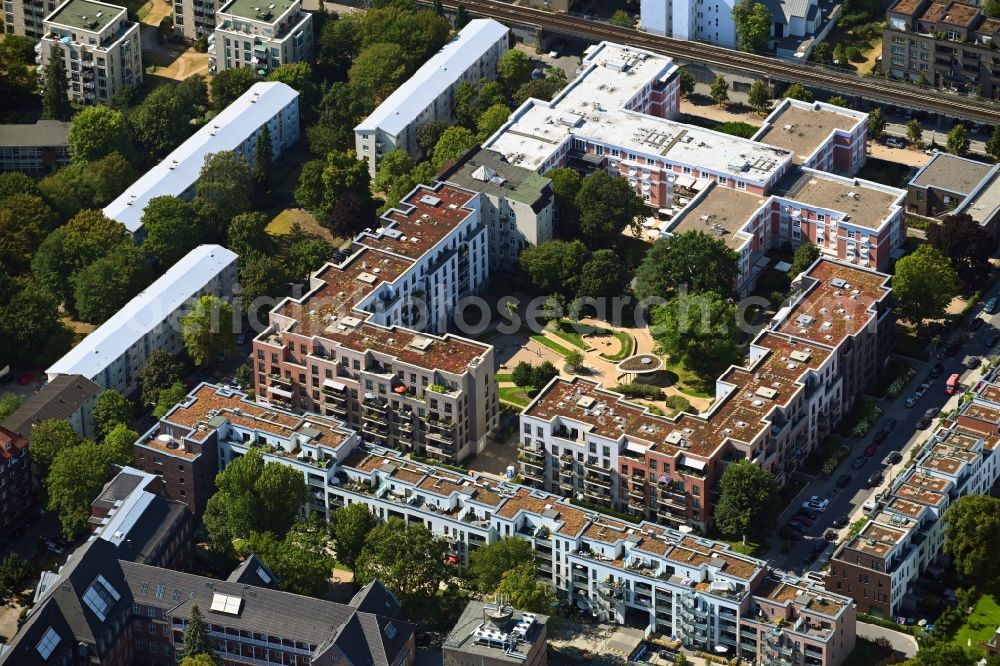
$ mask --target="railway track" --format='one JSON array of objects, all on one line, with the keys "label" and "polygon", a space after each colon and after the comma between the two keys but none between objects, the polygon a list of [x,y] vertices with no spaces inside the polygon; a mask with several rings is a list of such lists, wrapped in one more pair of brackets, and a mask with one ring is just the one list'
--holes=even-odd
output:
[{"label": "railway track", "polygon": [[[993,102],[922,89],[879,77],[863,77],[818,66],[791,63],[774,57],[746,53],[707,44],[658,36],[601,22],[525,7],[516,6],[496,0],[461,0],[468,13],[510,22],[536,26],[549,31],[598,41],[609,40],[646,49],[682,60],[700,63],[789,83],[796,83],[878,103],[902,105],[911,108],[995,125],[1000,124],[1000,106]],[[457,9],[458,0],[444,0],[443,6]]]}]

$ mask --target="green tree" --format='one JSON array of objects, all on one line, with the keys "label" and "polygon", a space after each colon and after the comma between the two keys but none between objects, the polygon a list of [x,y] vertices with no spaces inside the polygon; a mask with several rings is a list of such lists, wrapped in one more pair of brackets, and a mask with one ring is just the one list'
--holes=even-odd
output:
[{"label": "green tree", "polygon": [[96,161],[85,164],[73,164],[56,173],[79,171],[80,179],[77,185],[89,198],[86,203],[95,207],[103,207],[117,197],[131,184],[138,178],[138,173],[132,163],[123,155],[116,151]]},{"label": "green tree", "polygon": [[956,123],[949,132],[946,141],[946,148],[948,152],[962,157],[968,153],[970,146],[970,141],[967,129],[963,123]]},{"label": "green tree", "polygon": [[476,124],[478,132],[476,137],[480,142],[484,141],[495,133],[508,121],[511,110],[504,104],[496,104],[486,109],[479,117]]},{"label": "green tree", "polygon": [[251,321],[263,322],[267,320],[267,313],[274,305],[273,298],[285,294],[287,281],[284,263],[280,257],[272,255],[251,255],[239,266],[241,290],[240,295],[240,312],[249,316]]},{"label": "green tree", "polygon": [[302,61],[283,64],[271,71],[267,77],[268,81],[282,82],[300,93],[300,107],[309,118],[315,111],[314,107],[318,104],[320,91],[314,79],[311,65],[307,62]]},{"label": "green tree", "polygon": [[319,105],[319,114],[317,122],[307,129],[307,138],[310,150],[315,155],[323,157],[332,150],[343,150],[354,146],[354,126],[374,108],[369,97],[358,86],[344,82],[336,81],[328,86]]},{"label": "green tree", "polygon": [[352,86],[364,91],[373,104],[379,104],[404,82],[408,76],[407,55],[400,45],[386,42],[372,44],[363,48],[354,59],[347,76]]},{"label": "green tree", "polygon": [[166,195],[151,198],[142,214],[143,228],[146,234],[141,246],[153,256],[161,267],[166,268],[171,266],[200,244],[209,240],[212,235],[207,228],[199,208],[196,204],[174,196]]},{"label": "green tree", "polygon": [[309,275],[320,268],[331,260],[333,247],[323,239],[317,238],[309,238],[292,243],[285,259],[285,275],[292,279],[299,279]]},{"label": "green tree", "polygon": [[209,655],[205,654],[199,654],[192,656],[185,656],[180,662],[180,666],[217,666],[217,662]]},{"label": "green tree", "polygon": [[330,15],[319,32],[320,36],[316,51],[316,63],[318,79],[329,81],[341,81],[345,79],[350,63],[359,50],[362,36],[361,29],[362,16],[358,14],[348,14],[338,15]]},{"label": "green tree", "polygon": [[947,258],[931,245],[926,244],[920,246],[916,251],[898,261],[893,281],[893,293],[897,302],[897,310],[901,316],[919,326],[926,320],[941,318],[956,292],[957,275]]},{"label": "green tree", "polygon": [[590,252],[580,240],[568,241],[554,239],[539,243],[538,245],[525,247],[519,255],[518,264],[531,283],[534,293],[541,295],[557,293],[568,299],[578,292],[578,278],[585,265],[590,258]]},{"label": "green tree", "polygon": [[509,91],[515,91],[522,85],[530,81],[534,66],[529,57],[522,51],[518,49],[509,49],[501,58],[497,66],[497,74],[500,81]]},{"label": "green tree", "polygon": [[355,579],[361,586],[377,579],[395,595],[403,607],[406,615],[413,616],[412,610],[429,608],[438,591],[449,575],[445,560],[447,545],[443,540],[437,539],[421,524],[407,524],[396,518],[390,518],[388,522],[377,527],[370,532],[356,563]]},{"label": "green tree", "polygon": [[57,300],[43,286],[29,281],[24,288],[16,291],[7,298],[0,298],[0,342],[9,359],[38,362],[39,341],[52,341],[58,338],[57,334],[66,330],[61,323]]},{"label": "green tree", "polygon": [[162,418],[176,405],[184,401],[187,395],[188,391],[185,385],[181,381],[177,381],[158,392],[153,412],[153,416],[158,419]]},{"label": "green tree", "polygon": [[42,196],[35,180],[26,174],[18,172],[5,172],[0,174],[0,202],[8,197],[15,194],[24,194],[36,196]]},{"label": "green tree", "polygon": [[477,144],[476,137],[468,128],[456,126],[447,129],[441,136],[433,150],[433,164],[440,169],[448,160],[456,160]]},{"label": "green tree", "polygon": [[108,389],[103,391],[98,395],[93,408],[93,418],[97,437],[102,438],[116,426],[120,424],[127,424],[132,410],[132,405],[117,391],[113,389]]},{"label": "green tree", "polygon": [[681,285],[687,285],[687,289],[692,292],[712,291],[728,298],[734,296],[738,270],[739,256],[720,239],[697,230],[692,230],[663,239],[659,239],[650,247],[636,272],[635,289],[636,296],[641,299],[656,298],[670,298]]},{"label": "green tree", "polygon": [[794,252],[790,268],[788,272],[789,276],[793,277],[797,276],[804,271],[810,266],[819,258],[820,254],[818,247],[810,242],[804,242]]},{"label": "green tree", "polygon": [[133,445],[139,438],[139,434],[123,423],[115,426],[107,433],[101,446],[108,461],[114,465],[125,466],[133,464],[134,457],[133,452]]},{"label": "green tree", "polygon": [[274,251],[274,242],[271,236],[266,231],[269,221],[268,216],[261,212],[248,212],[234,216],[229,223],[227,232],[228,248],[240,256],[242,262],[254,256],[267,255]]},{"label": "green tree", "polygon": [[174,87],[167,84],[160,84],[151,91],[144,101],[130,113],[129,121],[136,140],[140,147],[154,158],[159,159],[178,146],[188,137],[191,131],[190,120],[195,110],[183,96],[176,94]]},{"label": "green tree", "polygon": [[347,192],[353,192],[370,200],[370,177],[366,162],[358,160],[354,150],[346,151],[331,151],[327,156],[321,177],[322,187],[322,197],[320,206],[321,216],[329,215],[340,198]]},{"label": "green tree", "polygon": [[20,591],[20,585],[28,576],[31,572],[28,562],[15,552],[9,552],[0,563],[0,597],[7,599],[14,595]]},{"label": "green tree", "polygon": [[302,167],[294,194],[295,203],[319,217],[323,204],[323,173],[326,163],[322,160],[317,159],[305,162]]},{"label": "green tree", "polygon": [[218,664],[217,645],[216,640],[211,635],[208,625],[205,621],[197,604],[192,604],[190,615],[183,633],[183,646],[182,653],[186,659],[202,655],[208,656],[212,663]]},{"label": "green tree", "polygon": [[617,9],[612,15],[609,21],[610,24],[615,26],[627,28],[633,27],[633,20],[626,11],[622,9]]},{"label": "green tree", "polygon": [[667,354],[674,360],[679,361],[707,381],[719,372],[740,359],[739,344],[739,331],[736,325],[735,308],[715,292],[698,293],[680,293],[666,303],[653,309],[651,331],[659,352]]},{"label": "green tree", "polygon": [[440,139],[441,135],[449,128],[449,124],[442,121],[435,120],[424,124],[417,128],[416,134],[417,138],[417,145],[425,159],[430,159],[432,156],[433,148]]},{"label": "green tree", "polygon": [[413,170],[414,164],[410,156],[406,150],[400,149],[394,149],[382,157],[379,163],[375,181],[377,187],[380,191],[387,192],[396,180],[407,175]]},{"label": "green tree", "polygon": [[737,0],[732,9],[732,14],[738,46],[739,50],[752,53],[762,53],[767,50],[773,21],[770,11],[764,3],[757,0]]},{"label": "green tree", "polygon": [[576,207],[580,212],[579,225],[581,233],[590,247],[594,249],[607,248],[626,227],[631,227],[634,231],[640,217],[645,210],[645,205],[634,189],[624,177],[618,176],[612,177],[604,170],[599,170],[583,180],[575,201]]},{"label": "green tree", "polygon": [[581,351],[577,349],[571,349],[564,357],[564,366],[567,371],[575,371],[582,368],[585,360],[585,358]]},{"label": "green tree", "polygon": [[851,104],[844,98],[839,95],[835,95],[828,100],[828,104],[848,109],[852,108]]},{"label": "green tree", "polygon": [[910,143],[919,146],[922,142],[922,128],[919,120],[916,119],[912,119],[906,123],[907,134],[907,138]]},{"label": "green tree", "polygon": [[558,369],[549,361],[545,361],[532,369],[532,378],[531,385],[540,389],[546,386],[551,380],[559,375]]},{"label": "green tree", "polygon": [[365,228],[373,226],[376,215],[375,203],[369,191],[348,190],[339,196],[326,218],[322,220],[322,224],[336,237],[343,238],[351,238]]},{"label": "green tree", "polygon": [[255,83],[261,80],[255,69],[248,67],[238,67],[217,72],[211,79],[211,96],[213,104],[216,110],[224,109],[246,92]]},{"label": "green tree", "polygon": [[129,243],[120,243],[109,254],[77,272],[72,277],[74,306],[79,318],[83,321],[100,325],[119,310],[152,281],[152,273],[145,261],[145,255],[139,247]]},{"label": "green tree", "polygon": [[111,467],[105,450],[94,442],[88,440],[59,452],[52,463],[50,470],[45,480],[45,487],[48,498],[47,508],[57,514],[64,536],[71,538],[84,529],[90,514],[90,505],[111,475]]},{"label": "green tree", "polygon": [[534,377],[532,365],[525,361],[521,361],[516,365],[511,374],[511,379],[517,387],[532,387]]},{"label": "green tree", "polygon": [[814,95],[812,91],[798,83],[794,83],[788,87],[783,95],[783,99],[792,99],[810,103],[814,101]]},{"label": "green tree", "polygon": [[308,492],[301,473],[281,463],[266,462],[261,447],[251,447],[245,455],[232,461],[216,477],[216,493],[209,499],[203,519],[210,543],[215,550],[225,553],[231,551],[234,538],[247,535],[251,532],[269,532],[282,540],[293,525],[307,498]]},{"label": "green tree", "polygon": [[951,556],[958,572],[987,586],[995,583],[1000,577],[1000,561],[994,556],[1000,547],[1000,500],[987,495],[966,495],[958,499],[945,513],[945,538],[944,551]]},{"label": "green tree", "polygon": [[160,392],[176,383],[181,381],[184,371],[184,366],[172,353],[159,349],[151,352],[147,358],[139,376],[142,403],[146,406],[153,406],[158,400]]},{"label": "green tree", "polygon": [[564,238],[572,240],[577,237],[579,228],[579,212],[576,206],[575,199],[581,188],[583,179],[579,172],[567,167],[557,167],[546,173],[546,177],[550,179],[555,202],[555,210],[558,221],[560,235]]},{"label": "green tree", "polygon": [[722,533],[732,538],[740,537],[745,544],[748,536],[767,533],[772,528],[780,511],[780,501],[778,487],[771,473],[766,469],[747,460],[742,460],[729,463],[720,479],[721,495],[715,510],[715,523]]},{"label": "green tree", "polygon": [[329,528],[334,544],[337,559],[353,571],[364,547],[366,538],[380,523],[364,503],[354,503],[337,509],[332,514]]},{"label": "green tree", "polygon": [[47,476],[54,460],[63,451],[78,445],[83,441],[67,420],[59,419],[48,419],[35,424],[32,428],[30,446],[31,462],[36,478],[43,479]]},{"label": "green tree", "polygon": [[578,277],[577,296],[581,297],[608,298],[622,294],[631,278],[628,270],[625,264],[617,253],[611,250],[604,249],[594,251],[581,269]]},{"label": "green tree", "polygon": [[70,127],[68,142],[70,153],[74,161],[92,162],[115,152],[128,156],[134,153],[126,119],[123,113],[102,105],[89,106],[76,115]]},{"label": "green tree", "polygon": [[519,87],[513,96],[513,107],[518,107],[530,98],[538,99],[544,101],[550,101],[566,84],[565,72],[560,68],[554,67],[549,69],[544,77],[532,80]]},{"label": "green tree", "polygon": [[679,71],[679,92],[683,98],[687,98],[694,93],[696,82],[692,74],[686,68],[682,67]]},{"label": "green tree", "polygon": [[[995,159],[1000,160],[1000,125],[995,126],[990,138],[987,141],[985,147],[986,153]],[[993,0],[999,2],[1000,0]]]},{"label": "green tree", "polygon": [[723,75],[719,74],[710,86],[710,97],[717,106],[724,106],[729,100],[728,92],[729,90],[729,85]]},{"label": "green tree", "polygon": [[887,123],[881,107],[877,107],[869,113],[868,120],[868,134],[870,139],[875,141],[880,140],[884,133]]},{"label": "green tree", "polygon": [[225,151],[207,155],[195,187],[194,202],[208,221],[212,222],[219,236],[233,217],[252,210],[254,187],[249,165],[242,157],[231,151]]},{"label": "green tree", "polygon": [[73,111],[68,95],[68,82],[65,69],[63,49],[59,46],[51,45],[48,64],[45,68],[43,77],[42,114],[43,118],[66,121],[71,118]]},{"label": "green tree", "polygon": [[937,642],[925,641],[920,646],[914,659],[904,662],[905,666],[974,666],[982,656],[982,653],[973,654],[970,650],[963,646],[952,642]]},{"label": "green tree", "polygon": [[314,597],[322,597],[329,588],[329,579],[335,561],[326,553],[325,530],[310,527],[310,523],[299,523],[292,528],[283,540],[268,532],[252,532],[245,549],[246,554],[255,553],[276,576],[281,589],[291,593]]},{"label": "green tree", "polygon": [[753,82],[748,93],[748,102],[753,109],[758,113],[763,113],[770,108],[771,104],[770,92],[767,85],[764,81],[758,79]]},{"label": "green tree", "polygon": [[481,592],[492,593],[500,583],[504,573],[523,565],[533,569],[536,561],[535,553],[530,543],[523,539],[515,537],[507,537],[488,545],[477,549],[470,554],[467,574]]},{"label": "green tree", "polygon": [[455,29],[460,30],[468,24],[471,18],[467,10],[463,4],[458,3],[455,24]]},{"label": "green tree", "polygon": [[983,6],[985,15],[989,18],[1000,18],[1000,1],[996,0],[986,0]]},{"label": "green tree", "polygon": [[966,213],[949,215],[943,218],[940,224],[931,225],[926,231],[928,243],[949,259],[964,292],[969,292],[983,287],[988,283],[991,270],[991,259],[997,246],[997,241],[991,232]]},{"label": "green tree", "polygon": [[25,194],[15,194],[0,202],[0,264],[14,275],[25,274],[28,270],[33,256],[48,232],[43,227],[47,222],[33,214],[47,211],[52,218],[51,211],[39,197]]},{"label": "green tree", "polygon": [[233,324],[233,309],[231,305],[214,296],[202,296],[189,314],[181,318],[182,338],[188,355],[196,366],[203,365],[218,353],[227,353],[234,347]]},{"label": "green tree", "polygon": [[11,392],[0,393],[0,424],[5,420],[21,406],[21,400],[19,396]]},{"label": "green tree", "polygon": [[269,181],[273,173],[274,168],[273,151],[273,146],[269,128],[265,123],[254,147],[254,153],[253,166],[251,170],[251,175],[254,182],[259,188],[265,186]]},{"label": "green tree", "polygon": [[504,572],[500,582],[496,589],[496,593],[508,598],[511,604],[520,610],[537,613],[551,613],[553,608],[557,603],[556,595],[550,584],[539,579],[534,566],[529,564],[518,566]]}]

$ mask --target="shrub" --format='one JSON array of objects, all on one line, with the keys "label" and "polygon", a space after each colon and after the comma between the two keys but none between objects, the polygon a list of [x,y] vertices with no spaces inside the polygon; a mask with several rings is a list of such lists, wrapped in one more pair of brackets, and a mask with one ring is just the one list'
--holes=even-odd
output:
[{"label": "shrub", "polygon": [[671,395],[666,398],[665,402],[666,406],[678,412],[695,412],[691,404],[685,397],[678,395]]},{"label": "shrub", "polygon": [[630,398],[642,398],[650,400],[662,400],[664,397],[663,391],[658,387],[647,384],[632,382],[633,383],[622,384],[615,387],[612,390]]}]

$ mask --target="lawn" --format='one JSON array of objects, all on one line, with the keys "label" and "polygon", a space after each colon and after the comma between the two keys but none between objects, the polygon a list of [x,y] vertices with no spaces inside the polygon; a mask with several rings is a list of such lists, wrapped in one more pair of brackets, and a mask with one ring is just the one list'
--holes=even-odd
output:
[{"label": "lawn", "polygon": [[574,323],[567,320],[560,320],[556,323],[556,327],[551,332],[556,336],[581,350],[587,351],[589,347],[584,340],[582,334],[577,331]]},{"label": "lawn", "polygon": [[611,362],[618,362],[632,355],[635,347],[635,339],[630,333],[623,331],[611,331],[611,333],[619,342],[619,351],[613,354],[600,354],[600,357]]},{"label": "lawn", "polygon": [[531,335],[531,339],[544,346],[556,352],[564,357],[571,353],[571,350],[546,337],[544,334],[535,334]]},{"label": "lawn", "polygon": [[537,392],[537,390],[532,388],[524,388],[515,386],[513,387],[501,387],[499,390],[499,397],[501,401],[522,408],[527,406]]},{"label": "lawn", "polygon": [[843,662],[843,666],[876,666],[886,655],[880,652],[873,642],[867,640],[862,638],[856,638],[856,648],[848,655],[847,659]]},{"label": "lawn", "polygon": [[680,391],[689,395],[700,398],[714,398],[714,392],[706,391],[706,384],[697,374],[689,370],[681,363],[668,360],[665,365],[665,369],[674,376],[673,383]]},{"label": "lawn", "polygon": [[509,373],[497,373],[495,376],[497,382],[512,382],[512,375]]},{"label": "lawn", "polygon": [[987,642],[1000,624],[1000,606],[993,595],[984,593],[977,602],[972,613],[966,619],[965,623],[957,630],[953,641],[963,647],[968,647],[970,639],[973,648],[977,647],[979,642]]}]

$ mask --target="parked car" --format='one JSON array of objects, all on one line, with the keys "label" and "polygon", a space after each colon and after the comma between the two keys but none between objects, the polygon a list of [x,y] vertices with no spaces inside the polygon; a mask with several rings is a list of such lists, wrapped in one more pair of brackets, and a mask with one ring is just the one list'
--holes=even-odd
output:
[{"label": "parked car", "polygon": [[886,457],[883,462],[887,465],[891,465],[899,463],[902,459],[902,454],[898,451],[891,451]]},{"label": "parked car", "polygon": [[837,488],[844,488],[849,485],[852,479],[852,475],[844,473],[840,476],[835,484]]},{"label": "parked car", "polygon": [[789,539],[795,541],[803,540],[803,534],[805,527],[797,523],[790,522],[784,526],[779,531],[779,535],[783,538]]},{"label": "parked car", "polygon": [[889,432],[884,430],[879,430],[873,438],[873,444],[878,445],[885,441],[889,434]]},{"label": "parked car", "polygon": [[807,527],[811,527],[815,523],[814,519],[810,518],[802,513],[797,513],[799,514],[794,515],[791,520],[799,523]]},{"label": "parked car", "polygon": [[886,139],[886,146],[893,148],[905,148],[907,144],[903,139],[896,137],[890,137]]},{"label": "parked car", "polygon": [[808,517],[814,520],[818,517],[818,512],[810,508],[804,506],[799,509],[797,513]]},{"label": "parked car", "polygon": [[864,452],[864,457],[869,458],[873,457],[877,451],[877,446],[873,444],[867,447]]},{"label": "parked car", "polygon": [[921,431],[926,429],[932,424],[932,419],[925,416],[922,416],[915,425],[916,429]]},{"label": "parked car", "polygon": [[843,527],[847,525],[849,521],[849,516],[846,514],[841,514],[834,518],[831,524],[834,528],[839,528]]},{"label": "parked car", "polygon": [[786,524],[786,527],[803,535],[808,528],[803,524],[794,520],[794,518]]},{"label": "parked car", "polygon": [[818,554],[814,551],[810,551],[803,556],[802,563],[805,567],[813,564],[818,558]]},{"label": "parked car", "polygon": [[53,541],[49,540],[50,541],[46,541],[46,549],[58,556],[62,556],[66,550],[63,547]]},{"label": "parked car", "polygon": [[857,470],[861,469],[867,462],[867,458],[863,456],[859,456],[854,459],[851,465],[852,469]]},{"label": "parked car", "polygon": [[920,396],[914,395],[908,397],[904,403],[905,408],[912,408],[916,403],[919,399]]},{"label": "parked car", "polygon": [[963,363],[965,367],[971,370],[979,367],[981,360],[978,356],[970,356],[965,359]]},{"label": "parked car", "polygon": [[983,311],[989,314],[993,314],[996,312],[998,304],[1000,303],[996,297],[993,297],[985,302]]},{"label": "parked car", "polygon": [[895,428],[898,423],[897,419],[893,417],[889,417],[886,421],[882,429],[886,432],[892,432]]},{"label": "parked car", "polygon": [[812,496],[810,499],[803,503],[803,508],[821,512],[825,511],[829,504],[829,499],[818,496]]},{"label": "parked car", "polygon": [[879,485],[884,479],[881,469],[871,474],[867,480],[867,485],[870,487],[875,487]]},{"label": "parked car", "polygon": [[943,371],[943,364],[937,361],[932,367],[929,373],[929,377],[933,379],[941,375]]},{"label": "parked car", "polygon": [[982,328],[986,321],[981,318],[976,317],[973,318],[968,327],[970,331],[975,332]]},{"label": "parked car", "polygon": [[237,335],[236,340],[236,344],[240,346],[244,345],[246,341],[246,335],[242,333],[241,333]]},{"label": "parked car", "polygon": [[31,373],[22,373],[18,378],[18,384],[22,385],[26,385],[32,382],[35,376]]}]

